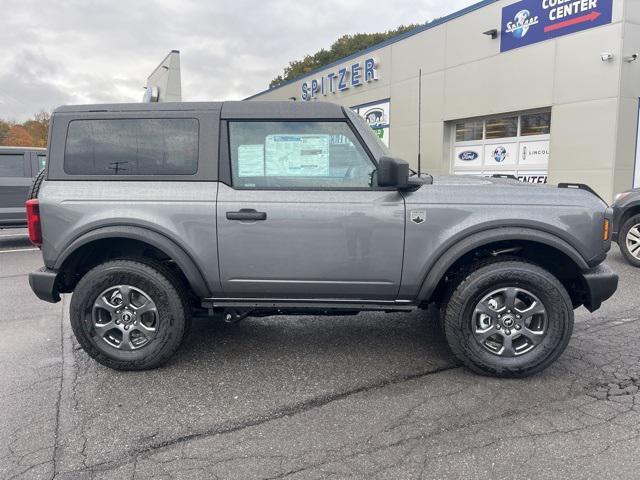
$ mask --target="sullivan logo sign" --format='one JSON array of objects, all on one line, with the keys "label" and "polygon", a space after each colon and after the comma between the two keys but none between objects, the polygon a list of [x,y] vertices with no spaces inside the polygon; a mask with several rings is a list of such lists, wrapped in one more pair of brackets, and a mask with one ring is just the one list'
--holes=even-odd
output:
[{"label": "sullivan logo sign", "polygon": [[523,0],[517,3],[502,8],[502,21],[501,52],[503,52],[549,39],[610,23],[612,16],[612,0]]},{"label": "sullivan logo sign", "polygon": [[350,88],[355,87],[378,80],[377,71],[377,61],[373,58],[368,58],[363,61],[344,66],[335,71],[329,73],[318,78],[303,82],[301,88],[301,96],[302,100],[306,101],[314,99],[320,95],[325,96],[329,94],[334,94],[339,91],[344,91]]}]

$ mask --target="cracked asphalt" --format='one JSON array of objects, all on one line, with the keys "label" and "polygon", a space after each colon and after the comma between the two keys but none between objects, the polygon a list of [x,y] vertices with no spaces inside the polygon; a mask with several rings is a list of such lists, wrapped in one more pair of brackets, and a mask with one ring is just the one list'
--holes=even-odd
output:
[{"label": "cracked asphalt", "polygon": [[57,305],[38,301],[28,287],[27,273],[42,266],[39,251],[31,249],[22,230],[0,230],[0,478],[5,479],[134,479],[339,479],[546,478],[581,479],[602,477],[638,479],[640,464],[640,310],[640,272],[626,264],[615,246],[607,261],[622,276],[619,293],[594,315],[580,308],[572,341],[562,358],[544,373],[525,380],[499,380],[477,376],[458,366],[428,313],[365,314],[343,318],[319,317],[281,317],[246,320],[233,326],[203,320],[195,321],[193,332],[175,358],[164,369],[134,373],[114,372],[95,363],[82,352],[73,338],[67,316],[69,297]]}]

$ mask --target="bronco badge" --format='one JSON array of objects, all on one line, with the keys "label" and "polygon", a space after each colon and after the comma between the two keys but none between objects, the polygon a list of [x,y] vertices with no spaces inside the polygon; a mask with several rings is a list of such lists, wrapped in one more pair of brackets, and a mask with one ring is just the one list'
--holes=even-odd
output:
[{"label": "bronco badge", "polygon": [[413,223],[418,224],[424,223],[426,219],[426,210],[412,210],[410,213],[410,218]]}]

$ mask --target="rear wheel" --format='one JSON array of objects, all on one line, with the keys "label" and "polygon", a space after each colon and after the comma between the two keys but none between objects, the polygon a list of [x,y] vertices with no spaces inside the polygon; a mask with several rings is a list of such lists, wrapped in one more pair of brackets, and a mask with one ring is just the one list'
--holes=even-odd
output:
[{"label": "rear wheel", "polygon": [[444,310],[444,327],[447,340],[454,354],[470,369],[481,374],[502,377],[525,377],[543,370],[559,357],[568,344],[573,327],[573,308],[568,294],[562,284],[549,272],[535,265],[522,261],[498,261],[473,268],[454,290]]},{"label": "rear wheel", "polygon": [[178,278],[160,263],[129,260],[115,260],[96,266],[83,277],[75,288],[70,307],[71,324],[75,335],[82,348],[93,358],[104,365],[117,370],[139,370],[155,368],[166,362],[178,348],[189,326],[189,311],[184,288]]},{"label": "rear wheel", "polygon": [[618,244],[626,260],[632,265],[636,267],[640,267],[640,215],[635,215],[626,221],[623,225],[618,238]]}]

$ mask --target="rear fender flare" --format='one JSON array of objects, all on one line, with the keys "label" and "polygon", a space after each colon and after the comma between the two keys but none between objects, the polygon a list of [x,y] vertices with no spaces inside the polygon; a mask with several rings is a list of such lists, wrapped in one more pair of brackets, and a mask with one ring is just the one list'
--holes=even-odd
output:
[{"label": "rear fender flare", "polygon": [[110,238],[124,238],[139,241],[150,245],[161,251],[174,261],[183,272],[195,294],[201,298],[209,297],[210,293],[202,273],[192,258],[186,253],[184,249],[171,239],[155,231],[145,228],[133,226],[110,226],[99,228],[88,232],[80,236],[67,246],[57,259],[54,267],[57,271],[62,268],[66,260],[81,247],[95,241]]}]

